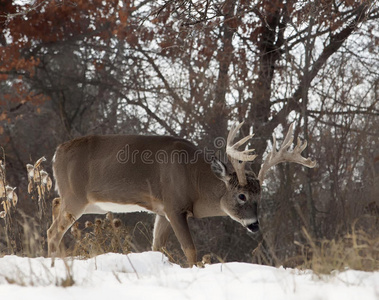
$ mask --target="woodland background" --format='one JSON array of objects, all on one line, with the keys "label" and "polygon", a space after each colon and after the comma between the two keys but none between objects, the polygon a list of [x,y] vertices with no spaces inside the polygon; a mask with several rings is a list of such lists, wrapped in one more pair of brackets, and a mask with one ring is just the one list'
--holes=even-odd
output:
[{"label": "woodland background", "polygon": [[[258,173],[265,150],[271,147],[271,136],[274,131],[280,141],[290,122],[297,120],[295,135],[308,140],[309,146],[303,154],[318,160],[318,167],[312,170],[289,164],[278,165],[266,181],[260,211],[262,237],[251,236],[238,224],[226,217],[191,221],[196,244],[201,254],[210,253],[222,260],[252,261],[270,264],[295,263],[299,256],[312,255],[313,244],[325,245],[324,241],[344,241],[355,232],[361,232],[367,243],[378,250],[379,180],[379,7],[378,1],[330,0],[299,1],[291,0],[218,1],[86,0],[17,0],[0,2],[0,144],[4,149],[8,184],[16,186],[19,199],[18,207],[28,215],[33,216],[35,206],[27,192],[28,181],[25,165],[45,156],[48,160],[45,165],[51,175],[50,162],[57,145],[74,137],[91,134],[166,134],[183,137],[202,147],[214,148],[215,137],[225,137],[231,122],[245,120],[242,134],[247,135],[251,126],[255,134],[251,146],[260,155],[251,167]],[[151,247],[152,215],[140,214],[123,217],[139,251]],[[173,237],[171,247],[174,251],[180,247]]]}]

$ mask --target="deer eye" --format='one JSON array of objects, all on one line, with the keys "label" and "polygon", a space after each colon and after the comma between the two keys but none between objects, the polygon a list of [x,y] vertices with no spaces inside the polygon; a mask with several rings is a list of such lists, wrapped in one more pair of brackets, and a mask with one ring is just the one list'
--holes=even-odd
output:
[{"label": "deer eye", "polygon": [[244,202],[246,201],[246,196],[243,194],[239,194],[238,197],[238,199]]}]

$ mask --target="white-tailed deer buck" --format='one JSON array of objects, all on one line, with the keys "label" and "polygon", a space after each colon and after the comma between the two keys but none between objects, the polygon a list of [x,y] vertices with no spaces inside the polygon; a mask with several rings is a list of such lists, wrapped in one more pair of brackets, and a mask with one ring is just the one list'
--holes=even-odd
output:
[{"label": "white-tailed deer buck", "polygon": [[256,155],[251,154],[254,150],[239,150],[253,135],[246,136],[236,143],[233,142],[242,124],[237,123],[231,129],[227,139],[226,152],[235,172],[229,173],[225,165],[218,159],[208,161],[194,144],[182,139],[165,136],[115,135],[82,137],[62,144],[57,148],[53,162],[54,175],[61,202],[59,208],[55,208],[55,215],[53,223],[48,231],[48,245],[49,255],[54,255],[64,234],[76,220],[84,214],[93,213],[147,211],[156,213],[154,231],[153,250],[158,250],[165,246],[171,227],[179,241],[190,266],[197,262],[196,252],[187,221],[188,217],[200,218],[214,216],[229,216],[253,232],[259,231],[259,225],[257,208],[263,180],[268,169],[281,162],[294,162],[312,168],[317,164],[313,160],[302,157],[301,153],[307,145],[299,140],[295,148],[290,150],[293,140],[293,123],[280,149],[276,150],[275,136],[273,136],[273,148],[265,160],[257,177],[250,171],[245,171],[246,162],[255,160]]}]

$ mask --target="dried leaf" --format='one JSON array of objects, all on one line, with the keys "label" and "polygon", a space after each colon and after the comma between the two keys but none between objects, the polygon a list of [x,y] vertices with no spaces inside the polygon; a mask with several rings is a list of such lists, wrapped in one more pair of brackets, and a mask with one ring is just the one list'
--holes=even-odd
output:
[{"label": "dried leaf", "polygon": [[5,212],[6,212],[7,214],[10,209],[10,201],[9,203],[6,199],[5,201],[2,201],[1,203]]},{"label": "dried leaf", "polygon": [[50,176],[48,176],[46,186],[48,191],[50,191],[52,187],[53,184],[51,179]]},{"label": "dried leaf", "polygon": [[35,165],[34,163],[34,168],[38,168],[42,162],[46,161],[46,159],[44,156],[42,157],[36,161]]},{"label": "dried leaf", "polygon": [[31,194],[33,187],[33,182],[31,181],[29,181],[28,188],[28,193]]},{"label": "dried leaf", "polygon": [[44,194],[44,187],[43,186],[39,186],[38,184],[37,189],[38,194],[39,198],[39,202],[40,200],[41,199],[43,194]]},{"label": "dried leaf", "polygon": [[2,181],[0,181],[0,197],[4,197],[5,195],[5,189],[4,185]]},{"label": "dried leaf", "polygon": [[13,194],[12,201],[13,207],[17,207],[16,206],[18,202],[18,197],[16,193],[14,191]]},{"label": "dried leaf", "polygon": [[34,174],[35,174],[34,170],[34,166],[30,164],[27,164],[26,166],[28,175],[28,179],[30,180],[34,178]]},{"label": "dried leaf", "polygon": [[14,207],[15,207],[18,201],[18,197],[16,193],[15,192],[16,186],[15,188],[8,186],[6,186],[6,192],[7,198],[9,203],[12,203]]},{"label": "dried leaf", "polygon": [[48,173],[46,171],[42,170],[40,171],[41,179],[41,183],[44,185],[46,185],[47,181]]},{"label": "dried leaf", "polygon": [[49,192],[52,186],[52,181],[50,177],[46,171],[42,170],[41,172],[40,170],[41,177],[41,181],[42,185],[46,187]]},{"label": "dried leaf", "polygon": [[6,113],[5,111],[1,113],[0,116],[0,121],[2,121],[6,119],[7,119],[7,111]]}]

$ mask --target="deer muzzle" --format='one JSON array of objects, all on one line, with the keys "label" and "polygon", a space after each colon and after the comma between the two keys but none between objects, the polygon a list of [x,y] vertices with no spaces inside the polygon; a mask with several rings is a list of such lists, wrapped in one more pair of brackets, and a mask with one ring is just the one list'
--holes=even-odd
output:
[{"label": "deer muzzle", "polygon": [[259,231],[259,221],[257,221],[248,225],[247,226],[248,230],[254,233]]}]

